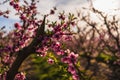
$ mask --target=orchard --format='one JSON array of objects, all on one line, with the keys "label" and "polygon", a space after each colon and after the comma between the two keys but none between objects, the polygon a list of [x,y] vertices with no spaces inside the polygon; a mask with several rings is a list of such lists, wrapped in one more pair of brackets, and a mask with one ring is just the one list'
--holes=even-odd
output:
[{"label": "orchard", "polygon": [[[13,8],[14,9],[16,13],[15,14],[19,17],[19,21],[14,23],[13,26],[14,29],[8,33],[4,33],[4,25],[0,30],[0,80],[119,80],[120,78],[120,68],[119,70],[120,64],[120,40],[119,17],[116,15],[111,16],[104,13],[96,9],[95,9],[92,5],[90,9],[87,9],[87,13],[83,12],[77,12],[77,15],[73,14],[72,12],[67,15],[66,16],[65,11],[61,12],[57,15],[57,20],[53,21],[50,20],[49,17],[55,15],[55,13],[57,9],[58,8],[54,7],[50,10],[48,14],[42,14],[40,18],[38,15],[40,16],[39,12],[37,8],[37,3],[41,1],[37,0],[33,0],[29,1],[25,0],[8,0],[1,4],[9,3],[9,6]],[[8,14],[12,11],[8,11],[10,10],[4,11],[0,10],[0,17],[9,18]],[[97,15],[96,16],[98,20],[92,20],[91,17],[91,13],[95,15]],[[39,68],[40,73],[31,69],[35,67]],[[35,74],[39,75],[40,77],[36,79],[34,78]],[[24,69],[28,67],[30,67],[29,71]],[[29,72],[30,70],[34,71],[30,73]],[[76,31],[72,30],[76,28]],[[46,71],[46,75],[42,75],[45,73]],[[30,74],[31,76],[28,75]]]}]

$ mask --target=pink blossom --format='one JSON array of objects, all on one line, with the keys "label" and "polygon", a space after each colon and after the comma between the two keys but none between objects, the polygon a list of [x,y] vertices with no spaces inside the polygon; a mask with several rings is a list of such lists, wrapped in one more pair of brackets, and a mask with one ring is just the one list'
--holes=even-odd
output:
[{"label": "pink blossom", "polygon": [[14,51],[15,49],[15,53],[16,52],[20,50],[19,47],[15,47]]},{"label": "pink blossom", "polygon": [[26,47],[25,46],[25,42],[23,41],[19,41],[19,46],[22,48]]},{"label": "pink blossom", "polygon": [[61,61],[65,63],[68,63],[69,58],[67,57],[63,57],[65,58],[61,58]]},{"label": "pink blossom", "polygon": [[21,27],[19,23],[15,23],[14,25],[16,29],[17,28],[19,31],[21,28]]},{"label": "pink blossom", "polygon": [[77,74],[73,74],[72,77],[74,80],[80,80],[78,75]]},{"label": "pink blossom", "polygon": [[40,53],[41,58],[42,57],[45,57],[47,54],[47,52],[43,52],[45,53]]},{"label": "pink blossom", "polygon": [[78,57],[78,54],[76,54],[73,52],[72,51],[69,55],[69,58],[73,58],[74,59]]},{"label": "pink blossom", "polygon": [[75,68],[71,65],[68,66],[68,70],[71,74],[75,74],[76,73]]},{"label": "pink blossom", "polygon": [[12,2],[8,3],[12,6],[14,5],[14,1],[10,1]]},{"label": "pink blossom", "polygon": [[18,73],[15,77],[15,80],[25,80],[25,78],[26,78],[24,73],[20,72],[22,73]]},{"label": "pink blossom", "polygon": [[10,55],[6,55],[3,59],[2,61],[6,64],[12,63],[11,62]]},{"label": "pink blossom", "polygon": [[[56,52],[60,52],[60,49],[61,46],[59,42],[56,42],[51,45],[52,49]],[[58,54],[59,56],[59,53]],[[60,54],[61,54],[62,53],[60,53]]]},{"label": "pink blossom", "polygon": [[72,52],[67,56],[70,58],[69,63],[73,63],[74,62],[75,63],[78,56],[78,54],[76,54],[73,52]]},{"label": "pink blossom", "polygon": [[70,52],[70,50],[68,49],[64,51],[69,54]]},{"label": "pink blossom", "polygon": [[54,60],[50,58],[47,60],[49,64],[53,64],[54,62]]},{"label": "pink blossom", "polygon": [[64,55],[64,52],[63,51],[59,51],[55,53],[57,53],[57,55]]},{"label": "pink blossom", "polygon": [[17,10],[19,10],[19,5],[18,4],[14,4],[13,7]]},{"label": "pink blossom", "polygon": [[26,17],[23,15],[21,15],[20,18],[22,20],[26,20]]},{"label": "pink blossom", "polygon": [[37,49],[36,52],[43,53],[47,51],[48,50],[47,46],[43,46],[45,47],[39,48]]}]

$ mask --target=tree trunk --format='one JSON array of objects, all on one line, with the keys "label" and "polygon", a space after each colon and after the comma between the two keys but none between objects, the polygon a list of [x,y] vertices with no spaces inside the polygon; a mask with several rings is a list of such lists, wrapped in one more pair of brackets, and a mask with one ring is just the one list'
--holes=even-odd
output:
[{"label": "tree trunk", "polygon": [[18,52],[17,53],[18,55],[16,59],[7,73],[6,80],[14,80],[15,76],[17,73],[19,69],[19,68],[25,59],[31,54],[35,52],[35,48],[38,44],[42,42],[42,38],[40,41],[39,38],[40,34],[42,37],[44,34],[45,24],[45,20],[46,16],[44,16],[43,23],[40,25],[38,25],[37,33],[35,38],[33,40],[30,45],[24,48]]},{"label": "tree trunk", "polygon": [[23,62],[32,52],[33,51],[26,48],[25,47],[22,51],[18,52],[18,55],[11,67],[7,73],[6,80],[14,80],[15,76],[18,72],[19,68]]}]

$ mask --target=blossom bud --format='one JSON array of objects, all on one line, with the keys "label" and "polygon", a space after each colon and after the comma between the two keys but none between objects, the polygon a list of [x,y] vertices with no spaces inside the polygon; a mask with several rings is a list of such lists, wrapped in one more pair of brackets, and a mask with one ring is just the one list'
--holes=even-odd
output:
[{"label": "blossom bud", "polygon": [[20,29],[21,29],[21,27],[19,23],[16,23],[14,24],[15,28]]}]

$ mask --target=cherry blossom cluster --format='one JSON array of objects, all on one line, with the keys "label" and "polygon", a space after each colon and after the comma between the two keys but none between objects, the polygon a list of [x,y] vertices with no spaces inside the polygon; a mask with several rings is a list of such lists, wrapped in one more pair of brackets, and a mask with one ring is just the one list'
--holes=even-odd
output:
[{"label": "cherry blossom cluster", "polygon": [[[10,2],[10,6],[11,6],[15,9],[17,13],[16,14],[18,15],[21,22],[16,22],[14,25],[15,30],[14,31],[12,37],[13,35],[13,39],[11,40],[15,43],[12,46],[8,47],[9,45],[5,48],[4,47],[4,51],[9,51],[10,54],[4,56],[3,60],[2,60],[5,64],[12,65],[13,62],[14,64],[13,57],[11,57],[12,54],[10,53],[17,53],[18,52],[29,45],[32,41],[32,40],[37,39],[38,43],[36,46],[34,46],[36,50],[35,49],[35,53],[36,53],[42,57],[46,56],[49,50],[54,52],[55,54],[56,55],[61,57],[62,55],[61,61],[64,63],[68,64],[68,73],[69,71],[72,75],[74,80],[79,80],[79,77],[75,68],[75,63],[76,65],[78,55],[73,52],[70,52],[68,49],[67,52],[66,52],[62,45],[60,41],[63,39],[66,40],[70,40],[71,38],[72,32],[70,31],[70,27],[73,27],[75,23],[74,19],[75,20],[76,18],[71,14],[66,18],[64,13],[60,13],[58,17],[59,20],[61,20],[57,22],[47,23],[42,26],[46,26],[48,29],[43,31],[44,34],[40,35],[37,35],[37,31],[40,26],[41,26],[44,21],[45,20],[38,19],[36,18],[37,12],[36,2],[33,0],[31,1],[33,2],[29,3],[28,2],[24,0],[24,3],[26,4],[20,4],[20,1],[18,0],[11,0]],[[23,73],[19,73],[15,75],[15,80],[23,80],[25,79],[25,75]],[[54,60],[50,58],[49,57],[48,62],[51,64],[55,63],[54,62]],[[55,8],[50,11],[50,14],[54,14],[56,9],[57,8]],[[14,54],[16,55],[18,54]],[[10,65],[9,67],[11,67]]]},{"label": "cherry blossom cluster", "polygon": [[75,80],[79,80],[79,76],[75,67],[75,65],[77,61],[78,54],[73,53],[75,52],[70,52],[70,50],[68,49],[64,52],[67,52],[68,55],[63,57],[62,59],[61,57],[61,61],[64,63],[68,64],[68,71],[72,74],[72,78]]},{"label": "cherry blossom cluster", "polygon": [[20,5],[20,3],[21,2],[12,0],[10,3],[10,5],[17,11],[17,15],[18,14],[20,19],[23,24],[21,24],[18,22],[15,23],[14,26],[16,30],[14,33],[14,37],[18,39],[14,39],[16,44],[14,45],[15,47],[14,46],[14,51],[18,51],[26,46],[30,43],[31,37],[32,39],[35,35],[36,30],[38,27],[37,25],[42,22],[41,20],[41,22],[35,18],[34,17],[37,13],[36,7],[36,3],[33,2],[30,4],[25,1],[23,2],[26,4]]}]

